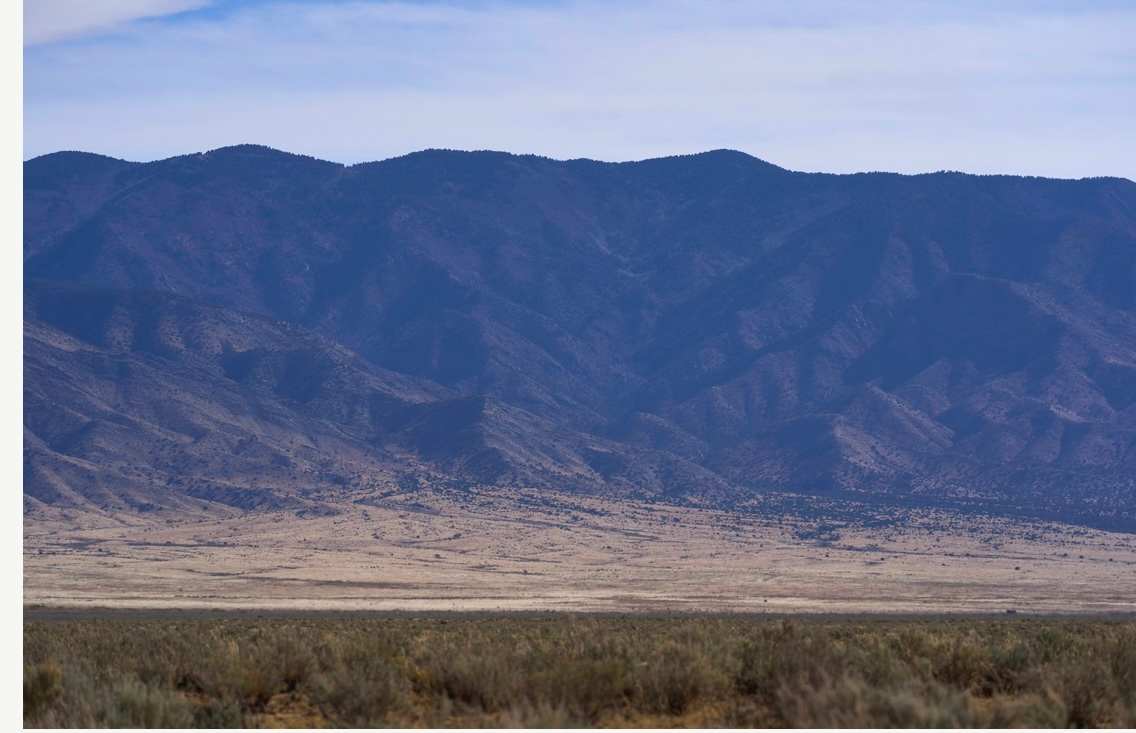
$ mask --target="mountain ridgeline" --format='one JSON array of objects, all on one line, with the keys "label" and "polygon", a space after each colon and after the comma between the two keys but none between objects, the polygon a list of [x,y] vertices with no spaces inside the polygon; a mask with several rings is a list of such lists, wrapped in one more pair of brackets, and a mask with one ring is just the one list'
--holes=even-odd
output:
[{"label": "mountain ridgeline", "polygon": [[950,173],[829,175],[792,172],[731,150],[619,164],[481,152],[429,151],[348,167],[249,145],[143,164],[66,151],[25,163],[25,505],[102,511],[320,509],[327,498],[435,485],[474,492],[479,485],[519,486],[744,508],[774,495],[857,507],[922,506],[1053,519],[1136,530],[1136,183],[1121,179],[1058,180]]}]

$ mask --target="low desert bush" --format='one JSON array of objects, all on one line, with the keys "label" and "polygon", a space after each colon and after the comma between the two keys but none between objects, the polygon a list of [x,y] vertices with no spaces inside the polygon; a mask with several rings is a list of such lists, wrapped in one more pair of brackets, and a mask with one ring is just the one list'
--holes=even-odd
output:
[{"label": "low desert bush", "polygon": [[50,661],[30,665],[26,665],[24,671],[23,694],[23,702],[25,715],[34,718],[39,715],[55,702],[62,695],[62,672],[56,664]]},{"label": "low desert bush", "polygon": [[411,616],[141,620],[121,617],[26,622],[24,640],[24,721],[28,727],[225,727],[269,725],[402,726],[530,726],[674,725],[788,727],[1130,726],[1136,723],[1136,622],[1075,619],[780,619],[751,616],[455,615]]}]

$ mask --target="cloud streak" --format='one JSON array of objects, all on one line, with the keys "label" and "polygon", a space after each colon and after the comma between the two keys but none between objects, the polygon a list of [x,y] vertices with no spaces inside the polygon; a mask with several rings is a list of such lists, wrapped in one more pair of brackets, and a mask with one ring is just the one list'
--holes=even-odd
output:
[{"label": "cloud streak", "polygon": [[202,8],[208,4],[208,0],[27,0],[24,4],[24,45],[36,45],[110,31],[136,20],[163,16]]},{"label": "cloud streak", "polygon": [[801,11],[799,4],[666,0],[661,2],[520,4],[374,3],[267,3],[155,23],[121,26],[115,35],[44,44],[25,51],[25,137],[28,154],[79,147],[141,160],[249,140],[345,162],[386,157],[425,147],[491,148],[569,157],[629,159],[722,147],[739,148],[791,168],[834,171],[963,169],[1068,176],[1107,174],[1136,177],[1136,149],[1127,140],[1136,109],[1136,12],[1119,5],[1000,5],[996,13],[978,4],[818,2]]}]

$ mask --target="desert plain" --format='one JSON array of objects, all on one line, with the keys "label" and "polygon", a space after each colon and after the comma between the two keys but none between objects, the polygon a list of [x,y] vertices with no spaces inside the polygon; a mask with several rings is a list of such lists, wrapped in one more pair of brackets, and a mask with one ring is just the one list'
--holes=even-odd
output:
[{"label": "desert plain", "polygon": [[332,610],[509,610],[698,612],[703,611],[856,613],[1120,613],[1136,611],[1136,536],[1058,523],[957,515],[943,511],[911,511],[894,521],[872,523],[807,520],[760,510],[735,511],[508,489],[487,489],[474,492],[417,491],[353,497],[308,515],[277,511],[185,516],[103,514],[49,509],[24,517],[24,600],[27,607]]}]

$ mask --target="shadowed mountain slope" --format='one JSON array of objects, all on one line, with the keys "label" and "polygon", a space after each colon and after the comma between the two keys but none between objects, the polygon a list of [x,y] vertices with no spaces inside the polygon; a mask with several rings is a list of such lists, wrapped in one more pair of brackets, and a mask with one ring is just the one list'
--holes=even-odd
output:
[{"label": "shadowed mountain slope", "polygon": [[[941,504],[1134,527],[1136,514],[1136,183],[1119,179],[1067,181],[1002,176],[793,173],[732,150],[623,164],[436,150],[350,168],[252,145],[142,164],[70,152],[25,163],[26,391],[26,493],[47,503],[100,491],[104,502],[152,493],[170,507],[190,496],[232,504],[210,489],[192,493],[175,482],[185,474],[207,483],[228,475],[215,462],[245,430],[268,446],[263,460],[228,461],[240,487],[301,501],[338,485],[383,485],[409,474],[431,481],[536,485],[730,504],[770,490],[880,502]],[[318,481],[316,469],[276,479],[284,460],[327,464],[344,481]],[[128,464],[162,471],[161,475],[116,483],[104,477]],[[205,442],[164,464],[156,445]],[[192,407],[171,408],[167,388],[195,394]],[[281,447],[306,435],[310,460]],[[112,396],[91,402],[94,382]]]}]

